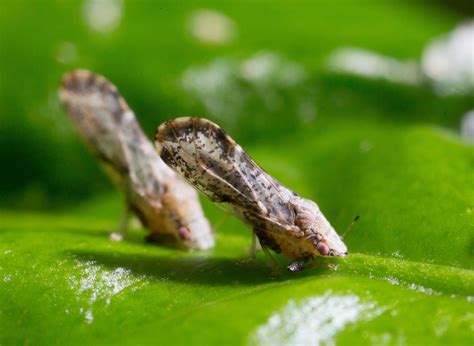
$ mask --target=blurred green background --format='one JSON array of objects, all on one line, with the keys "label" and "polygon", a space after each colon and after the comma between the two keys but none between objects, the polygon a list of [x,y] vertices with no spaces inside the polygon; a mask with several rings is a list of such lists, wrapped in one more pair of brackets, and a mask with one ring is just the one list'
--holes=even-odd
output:
[{"label": "blurred green background", "polygon": [[[103,341],[124,343],[156,341],[186,343],[192,333],[200,343],[247,343],[250,331],[290,298],[304,297],[336,287],[362,296],[367,293],[390,311],[399,302],[398,316],[386,314],[364,326],[345,330],[338,341],[398,344],[472,341],[472,312],[474,249],[474,153],[472,144],[460,135],[463,114],[474,108],[472,78],[458,88],[456,80],[447,86],[429,70],[429,44],[469,21],[474,12],[468,1],[310,1],[152,1],[86,0],[12,1],[0,2],[0,251],[0,275],[0,343],[93,342]],[[262,257],[255,266],[238,267],[232,260],[244,257],[250,231],[203,199],[206,212],[216,229],[217,249],[202,261],[192,255],[143,245],[139,229],[128,244],[109,244],[106,229],[114,228],[121,211],[121,199],[86,149],[60,106],[56,93],[62,73],[77,68],[86,68],[103,75],[116,84],[150,137],[161,122],[184,114],[209,118],[227,130],[267,171],[301,195],[315,200],[337,230],[344,230],[356,214],[362,218],[346,241],[352,254],[338,274],[323,272],[270,280]],[[148,284],[136,294],[126,290],[111,307],[98,298],[94,323],[85,323],[80,299],[70,292],[67,275],[82,275],[80,260],[93,261],[101,271],[127,268]],[[266,302],[250,313],[236,297],[241,294],[250,306],[258,306],[250,292],[258,292]],[[226,338],[218,338],[207,326],[210,321],[226,332]],[[345,47],[351,47],[344,66],[334,58]],[[472,30],[460,51],[474,50]],[[363,52],[362,73],[353,72],[359,60],[353,52]],[[254,317],[230,323],[228,313]],[[51,312],[70,304],[66,316]],[[422,324],[419,314],[436,316]],[[50,271],[65,260],[64,271]],[[181,330],[173,325],[187,316]],[[158,336],[154,332],[158,326],[167,330]],[[472,76],[472,62],[463,73]],[[120,331],[107,334],[108,325]],[[437,320],[448,321],[438,329]],[[410,304],[417,305],[420,312],[410,309]],[[32,310],[39,298],[44,303]]]},{"label": "blurred green background", "polygon": [[[76,68],[87,68],[105,75],[116,84],[136,112],[146,132],[151,135],[163,120],[183,114],[201,115],[216,120],[223,125],[236,124],[231,133],[245,145],[260,142],[274,143],[277,138],[295,136],[295,130],[302,127],[320,129],[332,120],[336,122],[375,118],[388,124],[432,123],[457,128],[460,117],[472,104],[468,98],[439,99],[428,90],[398,87],[384,83],[353,79],[327,73],[326,62],[329,54],[341,46],[361,47],[401,59],[418,59],[429,40],[452,29],[464,16],[460,13],[436,3],[381,1],[331,3],[324,1],[315,4],[276,2],[237,3],[229,2],[174,2],[132,1],[128,3],[117,2],[121,8],[116,29],[103,32],[88,24],[83,1],[3,1],[1,14],[1,133],[0,158],[5,165],[0,178],[1,204],[7,206],[41,208],[63,205],[110,188],[88,154],[58,105],[56,94],[59,80],[63,72]],[[217,58],[246,59],[262,51],[275,52],[305,68],[308,80],[303,87],[317,109],[318,116],[304,125],[295,115],[296,108],[285,100],[293,95],[280,94],[283,99],[276,108],[269,110],[261,99],[250,94],[249,104],[231,119],[221,120],[222,115],[209,113],[196,99],[183,92],[180,81],[185,70],[191,67],[204,65]],[[193,12],[210,7],[229,16],[233,22],[236,37],[226,44],[207,44],[193,37],[188,27]]]}]

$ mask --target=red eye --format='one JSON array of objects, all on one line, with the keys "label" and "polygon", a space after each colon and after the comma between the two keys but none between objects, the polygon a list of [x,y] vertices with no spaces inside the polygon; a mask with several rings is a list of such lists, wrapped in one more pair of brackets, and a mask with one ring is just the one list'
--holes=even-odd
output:
[{"label": "red eye", "polygon": [[327,255],[329,252],[329,246],[325,243],[321,241],[321,242],[318,243],[316,247],[318,251],[321,255]]},{"label": "red eye", "polygon": [[188,228],[184,226],[181,226],[179,229],[179,233],[181,237],[185,240],[191,240],[191,234]]}]

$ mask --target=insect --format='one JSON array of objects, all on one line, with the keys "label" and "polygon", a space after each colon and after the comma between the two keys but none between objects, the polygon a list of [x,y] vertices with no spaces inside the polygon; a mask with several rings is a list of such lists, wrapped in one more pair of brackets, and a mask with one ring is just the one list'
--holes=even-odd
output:
[{"label": "insect", "polygon": [[164,122],[157,130],[155,140],[155,147],[164,161],[197,189],[201,191],[213,201],[229,207],[231,211],[253,230],[253,245],[257,236],[264,253],[270,255],[268,249],[281,253],[291,261],[288,267],[289,271],[299,271],[308,262],[317,256],[332,257],[342,257],[347,255],[347,247],[319,209],[315,202],[301,197],[291,190],[281,184],[267,173],[249,157],[243,149],[217,125],[206,119],[183,117]]},{"label": "insect", "polygon": [[59,90],[59,97],[75,126],[93,153],[101,162],[112,181],[123,191],[125,198],[125,212],[116,234],[112,232],[111,239],[120,240],[126,235],[129,213],[133,212],[150,232],[146,240],[154,242],[177,245],[186,248],[206,249],[214,246],[214,238],[208,221],[204,215],[196,191],[192,188],[164,163],[156,152],[151,141],[147,139],[136,119],[134,114],[120,95],[116,87],[103,77],[86,70],[77,70],[64,75]]}]

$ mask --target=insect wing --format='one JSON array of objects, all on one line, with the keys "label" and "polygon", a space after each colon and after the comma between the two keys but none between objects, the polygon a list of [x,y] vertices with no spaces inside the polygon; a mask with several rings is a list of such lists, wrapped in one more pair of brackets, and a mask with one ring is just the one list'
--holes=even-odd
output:
[{"label": "insect wing", "polygon": [[66,74],[63,78],[59,94],[61,100],[79,131],[93,152],[103,161],[122,175],[129,174],[135,191],[142,195],[156,195],[159,189],[158,181],[155,175],[160,171],[160,167],[152,167],[160,164],[160,160],[153,148],[146,138],[139,126],[133,113],[114,85],[101,76],[85,70],[79,70]]},{"label": "insect wing", "polygon": [[128,106],[124,103],[120,103],[120,97],[116,88],[102,77],[85,70],[79,70],[66,74],[63,78],[59,93],[60,99],[77,128],[88,145],[95,155],[120,172],[124,172],[128,171],[126,160],[120,137],[117,135],[120,124],[118,120],[124,112],[128,110]]},{"label": "insect wing", "polygon": [[135,191],[142,196],[146,195],[155,198],[162,193],[159,181],[164,180],[166,174],[172,173],[166,165],[162,161],[145,135],[142,131],[137,122],[133,113],[130,111],[123,115],[122,123],[117,134],[119,137],[129,170],[129,175]]},{"label": "insect wing", "polygon": [[273,220],[278,223],[286,223],[294,218],[293,212],[288,203],[293,194],[272,178],[245,153],[242,148],[217,125],[205,119],[191,118],[176,118],[161,125],[157,131],[155,144],[160,155],[165,162],[177,171],[194,186],[216,202],[232,204],[233,207],[245,212],[259,215],[263,218]]}]

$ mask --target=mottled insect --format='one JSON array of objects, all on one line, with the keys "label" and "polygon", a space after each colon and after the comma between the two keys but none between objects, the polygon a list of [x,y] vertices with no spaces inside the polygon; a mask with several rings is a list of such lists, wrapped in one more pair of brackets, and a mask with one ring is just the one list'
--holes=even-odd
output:
[{"label": "mottled insect", "polygon": [[209,224],[204,215],[196,192],[161,160],[140,127],[132,111],[118,92],[116,87],[103,77],[83,69],[64,74],[59,91],[59,97],[77,129],[90,149],[101,162],[109,176],[125,195],[126,211],[117,233],[112,234],[111,239],[120,240],[126,234],[129,211],[133,212],[150,232],[147,239],[154,242],[172,244],[187,248],[207,249],[214,246],[214,238]]},{"label": "mottled insect", "polygon": [[301,197],[274,179],[252,160],[235,141],[224,132],[220,127],[208,120],[196,118],[183,117],[165,122],[157,129],[155,141],[156,149],[165,162],[195,187],[215,202],[224,204],[253,230],[253,245],[257,236],[263,251],[271,258],[268,248],[292,260],[288,267],[289,271],[297,271],[316,256],[339,257],[347,255],[347,248],[339,236],[313,201]]}]

